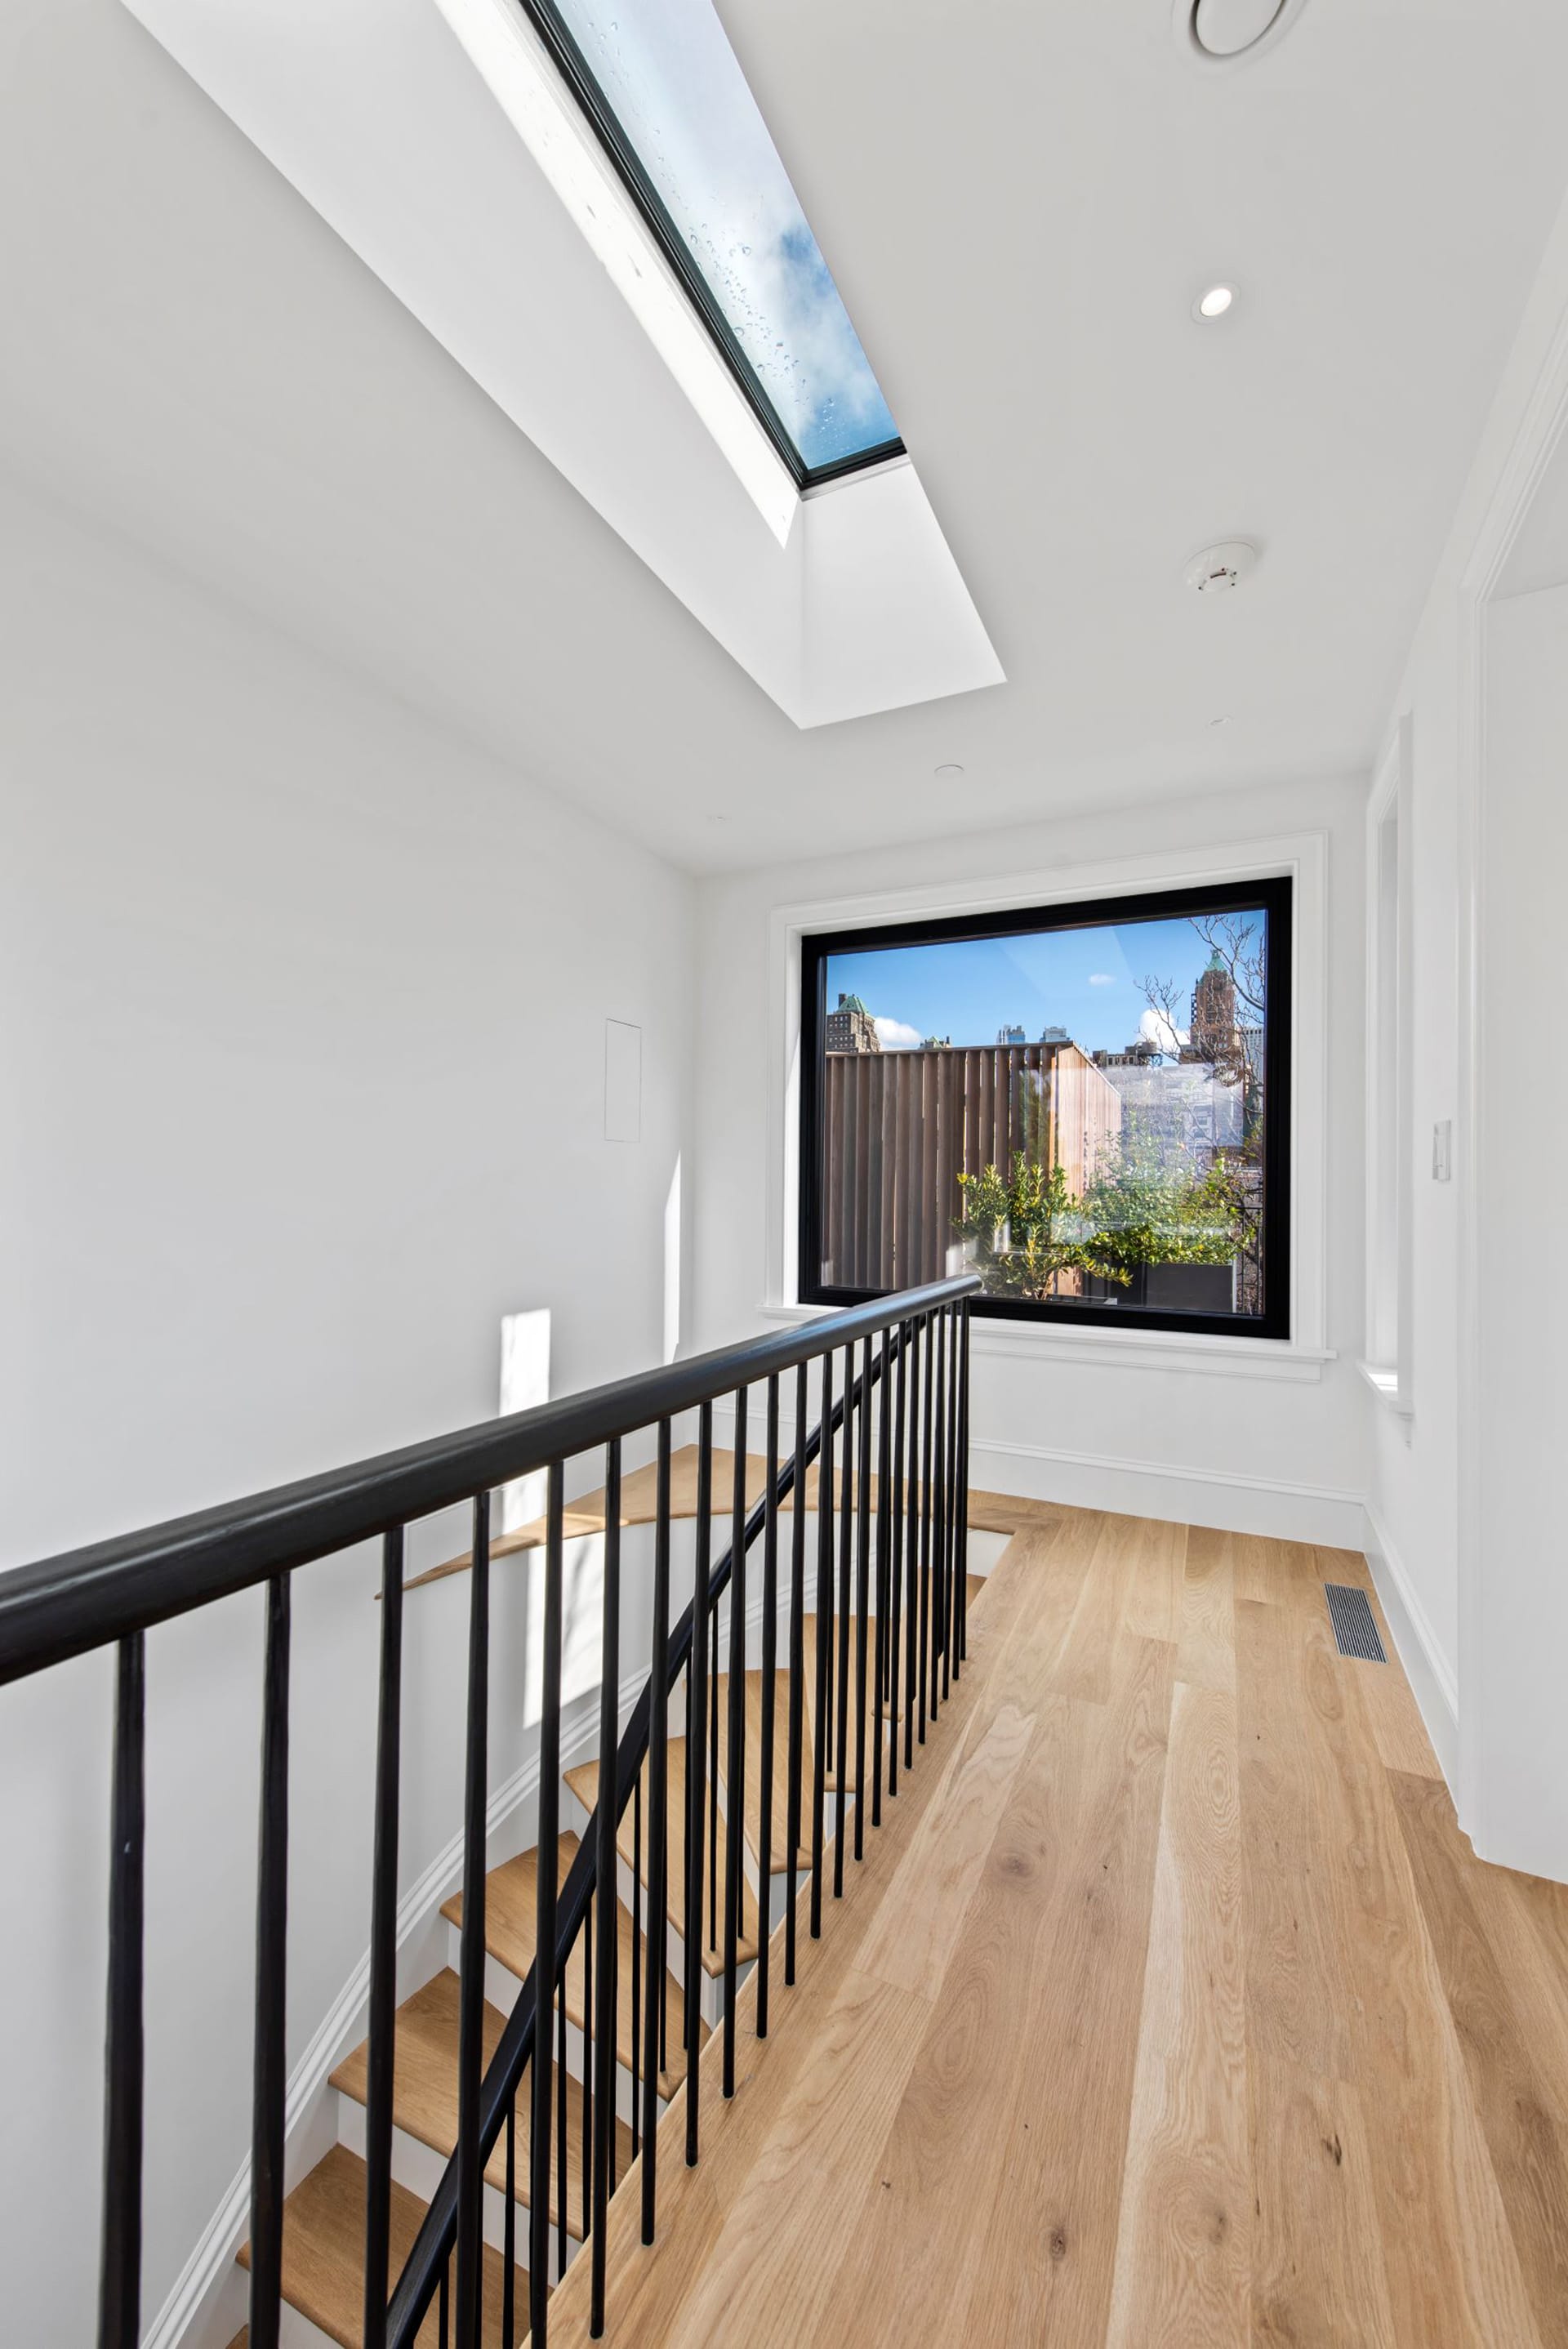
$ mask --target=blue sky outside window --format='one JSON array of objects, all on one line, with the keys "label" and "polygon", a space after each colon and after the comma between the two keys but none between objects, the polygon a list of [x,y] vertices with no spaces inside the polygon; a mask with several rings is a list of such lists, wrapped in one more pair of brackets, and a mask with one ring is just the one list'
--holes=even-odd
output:
[{"label": "blue sky outside window", "polygon": [[805,478],[898,450],[897,429],[764,121],[710,0],[528,0],[531,13],[556,42],[563,30],[590,84],[612,151],[617,131],[665,214],[669,233],[724,322]]}]

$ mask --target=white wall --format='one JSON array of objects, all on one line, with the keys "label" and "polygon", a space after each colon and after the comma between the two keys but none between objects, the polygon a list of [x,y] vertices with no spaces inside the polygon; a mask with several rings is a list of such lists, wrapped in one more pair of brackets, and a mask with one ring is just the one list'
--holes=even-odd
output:
[{"label": "white wall", "polygon": [[[690,1016],[690,884],[645,853],[121,545],[0,484],[0,616],[7,676],[0,722],[0,1565],[17,1562],[485,1417],[496,1409],[502,1314],[549,1307],[556,1392],[653,1363],[665,1350],[665,1209],[683,1146]],[[109,1660],[98,1655],[0,1695],[0,2077],[5,2078],[5,2334],[45,2349],[75,2349],[93,2333],[102,2025]],[[149,2061],[145,2319],[150,2321],[245,2153],[261,1609],[255,1593],[153,1633],[149,1647]],[[289,2057],[296,2059],[366,1946],[377,1562],[362,1552],[296,1576]],[[458,1826],[465,1578],[410,1599],[403,1882],[411,1883]],[[498,1569],[492,1783],[517,1768],[525,1739],[513,1692],[528,1634],[524,1578]],[[603,1139],[605,1017],[643,1029],[642,1140]]]},{"label": "white wall", "polygon": [[[1387,734],[1408,719],[1412,937],[1411,1200],[1413,1420],[1375,1408],[1369,1501],[1372,1548],[1403,1625],[1402,1642],[1465,1825],[1481,1855],[1568,1879],[1568,1826],[1560,1795],[1568,1775],[1553,1599],[1561,1578],[1560,1545],[1508,1514],[1510,1430],[1534,1441],[1530,1488],[1511,1497],[1527,1514],[1539,1501],[1562,1429],[1542,1426],[1542,1357],[1518,1343],[1523,1324],[1553,1349],[1568,1306],[1552,1239],[1520,1250],[1507,1226],[1499,1145],[1542,1183],[1557,1161],[1552,1137],[1554,999],[1535,999],[1522,972],[1533,943],[1560,936],[1560,856],[1552,829],[1561,814],[1563,752],[1544,698],[1532,707],[1516,675],[1501,700],[1491,690],[1487,641],[1509,607],[1484,598],[1566,575],[1550,558],[1568,472],[1562,422],[1568,410],[1568,206],[1563,209],[1541,265],[1389,714]],[[1431,1179],[1433,1125],[1454,1121],[1453,1180]],[[1535,647],[1542,693],[1563,652]]]},{"label": "white wall", "polygon": [[973,1403],[976,1481],[1084,1504],[1322,1540],[1359,1541],[1365,1470],[1363,1401],[1356,1371],[1362,1278],[1362,785],[1353,781],[1212,799],[1181,810],[1140,809],[1000,833],[975,828],[944,843],[891,843],[876,855],[830,859],[707,881],[701,887],[696,1069],[696,1338],[705,1345],[764,1323],[769,1278],[770,1028],[774,910],[795,904],[1054,871],[1070,888],[1075,869],[1171,851],[1201,867],[1206,845],[1323,833],[1326,846],[1326,1133],[1302,1135],[1308,1149],[1322,1145],[1327,1185],[1324,1228],[1327,1361],[1302,1363],[1299,1380],[1270,1380],[1251,1361],[1213,1376],[1171,1354],[1159,1370],[1105,1361],[1106,1348],[1053,1334],[1051,1361],[976,1351]]}]

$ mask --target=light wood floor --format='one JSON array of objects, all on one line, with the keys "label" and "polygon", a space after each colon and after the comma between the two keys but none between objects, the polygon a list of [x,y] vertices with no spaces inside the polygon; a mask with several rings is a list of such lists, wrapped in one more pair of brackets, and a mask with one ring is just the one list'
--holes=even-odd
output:
[{"label": "light wood floor", "polygon": [[[660,2242],[636,2243],[636,2171],[612,2204],[608,2339],[624,2344],[1008,2344],[1192,2349],[1257,2344],[1523,2349],[1568,2343],[1568,1891],[1478,1863],[1460,1832],[1402,1671],[1337,1657],[1321,1583],[1370,1580],[1357,1556],[1089,1513],[1036,1509],[970,1614],[971,1659],[934,1736],[811,1944],[792,1992],[776,1963],[772,2036],[758,2044],[743,1993],[736,2100],[719,2098],[717,2034],[702,2061],[702,2163],[683,2168],[684,2089],[661,2131]],[[587,2261],[578,2261],[552,2303],[552,2349],[587,2340]]]}]

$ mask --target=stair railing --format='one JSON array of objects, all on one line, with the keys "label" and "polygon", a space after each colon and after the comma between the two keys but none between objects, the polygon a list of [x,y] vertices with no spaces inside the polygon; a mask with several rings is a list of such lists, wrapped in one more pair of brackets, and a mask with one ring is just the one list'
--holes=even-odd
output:
[{"label": "stair railing", "polygon": [[[373,1537],[381,1541],[381,1616],[371,1905],[364,2349],[409,2349],[434,2302],[441,2348],[477,2349],[486,2328],[486,2172],[505,2133],[500,2337],[517,2340],[515,2245],[519,2091],[529,2075],[529,2331],[538,2349],[548,2344],[548,2271],[568,2257],[567,1973],[583,1944],[582,2220],[592,2262],[592,2332],[603,2330],[607,2202],[617,2183],[619,1827],[633,1806],[632,2138],[641,2158],[642,2240],[655,2235],[660,2061],[668,2047],[667,1872],[672,1824],[684,1847],[681,2033],[687,2164],[699,2157],[702,1951],[723,1950],[722,2094],[734,2094],[737,1988],[745,1918],[747,1568],[749,1549],[763,1541],[756,2031],[768,2032],[780,1512],[794,1495],[789,1594],[784,1982],[795,1981],[804,1754],[805,1522],[809,1468],[819,1465],[808,1930],[820,1935],[831,1794],[832,1894],[842,1896],[852,1771],[854,1857],[897,1784],[900,1727],[906,1771],[965,1655],[970,1299],[980,1284],[971,1276],[947,1279],[0,1576],[0,1686],[108,1644],[118,1650],[112,1770],[98,2349],[135,2349],[139,2338],[142,2190],[145,1639],[155,1626],[246,1588],[265,1585],[250,2219],[250,2349],[278,2349],[283,2296],[291,1582],[299,1568]],[[405,1533],[412,1523],[461,1502],[471,1506],[456,2147],[391,2295],[387,2297],[391,2214]],[[531,1968],[488,2065],[483,2059],[491,1491],[542,1469],[547,1479],[535,1949],[552,1962]],[[598,1792],[593,1827],[558,1888],[566,1463],[603,1447],[605,1465]],[[622,1451],[628,1436],[656,1431],[652,1633],[648,1680],[619,1732]],[[699,1431],[693,1599],[670,1626],[672,1422],[695,1409]],[[711,1562],[714,1404],[731,1395],[736,1418],[730,1547]],[[722,1884],[717,1810],[719,1607],[727,1597],[728,1688]],[[747,1508],[748,1392],[766,1388],[765,1492]],[[685,1686],[685,1815],[669,1818],[669,1700]],[[779,1381],[795,1371],[794,1451],[779,1461]],[[642,1929],[644,1779],[648,1825],[647,1930]],[[820,1412],[808,1433],[811,1365],[819,1366]]]}]

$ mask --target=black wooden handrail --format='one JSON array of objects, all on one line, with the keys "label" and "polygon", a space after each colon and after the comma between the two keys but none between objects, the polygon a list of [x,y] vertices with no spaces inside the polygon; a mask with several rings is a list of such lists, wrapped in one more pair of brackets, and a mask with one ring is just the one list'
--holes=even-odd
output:
[{"label": "black wooden handrail", "polygon": [[562,1459],[621,1438],[890,1326],[968,1296],[980,1288],[975,1276],[962,1276],[816,1318],[799,1329],[738,1343],[143,1530],[72,1550],[0,1575],[0,1685],[120,1639],[520,1478]]}]

